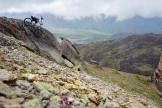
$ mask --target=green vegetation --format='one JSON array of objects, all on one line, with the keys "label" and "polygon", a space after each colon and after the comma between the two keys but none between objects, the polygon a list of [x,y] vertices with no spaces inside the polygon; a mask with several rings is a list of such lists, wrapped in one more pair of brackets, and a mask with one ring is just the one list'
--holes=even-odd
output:
[{"label": "green vegetation", "polygon": [[2,58],[6,55],[2,52],[0,52],[0,69],[4,69],[4,66],[5,68],[3,61],[2,63]]},{"label": "green vegetation", "polygon": [[159,55],[160,52],[161,54],[161,48],[157,47],[153,47],[153,54],[155,55]]},{"label": "green vegetation", "polygon": [[94,65],[88,64],[87,67],[87,71],[88,73],[98,77],[108,82],[115,83],[119,86],[123,88],[124,89],[129,90],[127,91],[138,93],[150,99],[155,102],[159,105],[162,106],[162,98],[159,97],[157,89],[152,85],[149,82],[148,77],[135,74],[126,73],[118,71],[114,69],[106,68],[97,68],[99,67]]},{"label": "green vegetation", "polygon": [[146,53],[148,49],[144,48],[140,48],[142,49],[135,49],[129,52],[132,54],[136,54],[141,55],[145,53],[145,51]]},{"label": "green vegetation", "polygon": [[0,52],[0,59],[2,59],[5,55],[3,52]]},{"label": "green vegetation", "polygon": [[[142,34],[144,35],[137,35],[131,36],[124,38],[116,40],[112,40],[101,42],[96,42],[90,43],[86,45],[79,46],[77,46],[81,48],[78,48],[81,53],[80,54],[83,58],[84,60],[88,61],[93,60],[98,61],[99,64],[104,67],[114,68],[118,70],[120,70],[131,73],[135,73],[143,75],[148,75],[154,71],[156,69],[159,62],[160,55],[161,51],[161,43],[158,43],[161,42],[162,40],[161,35],[147,34],[148,35]],[[160,42],[156,42],[157,40]]]},{"label": "green vegetation", "polygon": [[154,71],[154,69],[150,66],[152,65],[146,64],[138,67],[137,68],[141,71]]}]

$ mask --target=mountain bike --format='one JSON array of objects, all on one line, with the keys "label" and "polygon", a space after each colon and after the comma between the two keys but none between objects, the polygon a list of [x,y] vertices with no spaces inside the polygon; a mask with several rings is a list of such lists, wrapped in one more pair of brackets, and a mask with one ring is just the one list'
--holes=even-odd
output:
[{"label": "mountain bike", "polygon": [[36,26],[35,22],[33,25],[33,20],[30,18],[28,17],[24,19],[24,24],[25,26],[29,26],[34,28],[34,35],[37,37],[39,37],[43,35],[43,32],[40,27],[42,24],[39,24],[41,25],[36,27]]}]

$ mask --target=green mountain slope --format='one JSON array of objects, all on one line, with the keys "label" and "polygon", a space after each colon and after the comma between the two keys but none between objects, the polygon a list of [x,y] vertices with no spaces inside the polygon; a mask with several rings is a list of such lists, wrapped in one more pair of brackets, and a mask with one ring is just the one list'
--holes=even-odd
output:
[{"label": "green mountain slope", "polygon": [[120,71],[114,70],[116,69],[104,68],[100,68],[96,65],[89,64],[88,63],[87,68],[88,73],[94,76],[96,76],[108,82],[117,84],[119,86],[129,91],[136,93],[138,93],[146,97],[151,99],[157,103],[161,106],[162,106],[162,102],[161,104],[162,98],[159,97],[157,89],[156,90],[155,86],[148,81],[148,77],[140,75],[135,74],[125,73]]},{"label": "green mountain slope", "polygon": [[101,42],[91,43],[86,45],[80,46],[79,47],[80,52],[83,57],[83,59],[87,61],[94,60],[98,62],[101,66],[108,67],[127,72],[135,73],[145,75],[149,75],[153,73],[157,66],[159,61],[161,49],[162,47],[162,35],[160,34],[145,34],[141,35],[137,35],[129,36],[129,37],[118,40],[113,40]]}]

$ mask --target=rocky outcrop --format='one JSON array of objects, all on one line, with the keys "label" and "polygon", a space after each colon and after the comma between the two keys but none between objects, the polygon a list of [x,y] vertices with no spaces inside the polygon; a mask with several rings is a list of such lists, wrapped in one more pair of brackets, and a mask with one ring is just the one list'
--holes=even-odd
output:
[{"label": "rocky outcrop", "polygon": [[159,91],[161,96],[162,96],[162,55],[161,55],[158,67],[156,71],[155,72],[155,82],[156,86]]},{"label": "rocky outcrop", "polygon": [[[66,39],[62,38],[61,37],[62,41],[61,46],[59,43],[52,33],[51,33],[47,30],[41,27],[27,26],[25,26],[24,21],[19,19],[13,19],[4,17],[0,17],[0,31],[8,36],[13,36],[13,37],[22,41],[23,41],[23,46],[29,50],[37,54],[46,58],[48,58],[51,60],[53,60],[60,64],[65,64],[69,67],[80,66],[78,67],[83,67],[83,62],[80,58],[79,54],[77,50],[71,42]],[[38,29],[42,31],[42,33],[40,34],[36,34],[36,30],[38,30]]]},{"label": "rocky outcrop", "polygon": [[[12,36],[24,42],[23,45],[25,47],[29,50],[42,56],[48,58],[52,60],[54,60],[58,63],[63,63],[63,59],[60,53],[61,49],[59,42],[56,39],[52,33],[51,33],[47,30],[41,27],[39,27],[25,26],[23,20],[17,19],[13,19],[4,17],[0,17],[0,32],[1,32],[9,36]],[[42,32],[42,34],[38,36],[35,34],[35,30],[38,29],[40,29]]]},{"label": "rocky outcrop", "polygon": [[[62,41],[61,44],[62,52],[61,53],[63,58],[69,59],[68,60],[72,63],[70,64],[74,64],[72,65],[77,66],[81,68],[84,68],[84,64],[85,65],[79,54],[79,53],[76,48],[69,40],[62,37],[60,37]],[[68,67],[73,66],[71,65],[68,63],[66,64],[71,66]]]}]

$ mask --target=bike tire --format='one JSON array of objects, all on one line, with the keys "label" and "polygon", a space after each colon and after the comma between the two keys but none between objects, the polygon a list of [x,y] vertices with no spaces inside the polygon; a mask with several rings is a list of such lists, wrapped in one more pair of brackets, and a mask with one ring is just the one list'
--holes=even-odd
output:
[{"label": "bike tire", "polygon": [[37,38],[38,36],[38,38],[42,36],[43,34],[42,30],[38,29],[36,29],[34,33]]},{"label": "bike tire", "polygon": [[31,18],[25,18],[24,21],[24,25],[27,26],[32,26],[32,25],[31,21],[32,22]]}]

